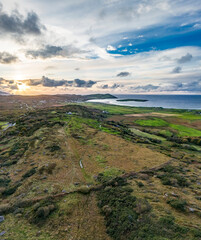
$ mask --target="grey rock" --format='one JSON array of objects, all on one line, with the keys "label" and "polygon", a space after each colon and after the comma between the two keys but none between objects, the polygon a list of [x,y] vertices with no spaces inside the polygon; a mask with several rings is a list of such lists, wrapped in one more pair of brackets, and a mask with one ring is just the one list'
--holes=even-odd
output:
[{"label": "grey rock", "polygon": [[190,212],[195,212],[195,209],[194,209],[190,207],[188,208]]},{"label": "grey rock", "polygon": [[0,223],[4,221],[4,216],[0,216]]},{"label": "grey rock", "polygon": [[0,236],[3,236],[6,232],[7,231],[2,231],[0,234]]}]

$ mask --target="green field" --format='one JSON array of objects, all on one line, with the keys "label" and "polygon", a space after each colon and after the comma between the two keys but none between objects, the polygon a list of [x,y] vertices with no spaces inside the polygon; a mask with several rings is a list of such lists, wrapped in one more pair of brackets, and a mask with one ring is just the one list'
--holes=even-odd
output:
[{"label": "green field", "polygon": [[146,138],[155,139],[163,141],[165,140],[165,138],[157,136],[158,135],[151,134],[144,132],[141,131],[137,129],[133,128],[129,129],[135,134],[138,136],[145,137]]},{"label": "green field", "polygon": [[[155,119],[139,119],[134,122],[138,124],[138,125],[146,127],[168,127],[177,131],[177,135],[180,137],[184,137],[188,136],[193,137],[201,137],[201,131],[200,131],[196,129],[181,125],[173,124],[169,123],[166,121],[162,119],[158,118],[153,118]],[[164,130],[165,131],[165,135],[167,135],[171,136],[171,132],[170,131]]]},{"label": "green field", "polygon": [[141,108],[124,106],[113,105],[97,103],[83,103],[83,105],[90,107],[92,107],[103,111],[107,111],[109,114],[116,115],[132,114],[143,113],[148,113],[153,111],[154,109],[150,108],[146,108],[142,107]]},{"label": "green field", "polygon": [[169,125],[168,122],[167,122],[164,120],[159,118],[156,118],[152,119],[140,119],[135,121],[135,123],[136,123],[142,126],[146,126],[157,127],[164,127]]},{"label": "green field", "polygon": [[138,107],[122,106],[109,104],[97,103],[86,102],[81,104],[90,107],[91,107],[105,111],[107,111],[111,114],[121,114],[119,115],[126,114],[145,113],[155,112],[173,114],[178,114],[178,116],[177,117],[189,120],[201,120],[201,115],[200,115],[198,110],[192,110],[174,109],[155,108],[153,107]]},{"label": "green field", "polygon": [[201,137],[201,131],[197,130],[193,128],[187,127],[182,125],[170,124],[170,126],[173,130],[174,129],[178,131],[178,136],[183,137],[187,136],[196,137]]}]

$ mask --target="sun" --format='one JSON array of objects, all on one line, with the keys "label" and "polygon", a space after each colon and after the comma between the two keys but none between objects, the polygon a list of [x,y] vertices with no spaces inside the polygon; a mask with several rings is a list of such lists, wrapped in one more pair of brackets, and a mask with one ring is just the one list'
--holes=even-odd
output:
[{"label": "sun", "polygon": [[30,87],[25,84],[20,82],[17,84],[17,86],[19,91],[21,92],[25,91]]}]

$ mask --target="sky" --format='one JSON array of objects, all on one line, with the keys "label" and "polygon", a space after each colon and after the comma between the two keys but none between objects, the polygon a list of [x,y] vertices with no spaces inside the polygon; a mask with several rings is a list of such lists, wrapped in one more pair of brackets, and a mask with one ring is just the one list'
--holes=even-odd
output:
[{"label": "sky", "polygon": [[201,7],[200,0],[86,0],[42,0],[0,0],[0,94],[8,93],[29,95],[42,94],[78,94],[101,93],[124,94],[201,94]]}]

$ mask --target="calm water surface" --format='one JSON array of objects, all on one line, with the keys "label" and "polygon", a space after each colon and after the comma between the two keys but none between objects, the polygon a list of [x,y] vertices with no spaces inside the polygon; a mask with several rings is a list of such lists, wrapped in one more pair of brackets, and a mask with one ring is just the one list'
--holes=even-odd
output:
[{"label": "calm water surface", "polygon": [[149,100],[146,102],[136,102],[132,101],[126,102],[121,102],[115,101],[118,99],[114,99],[94,100],[89,100],[89,102],[97,102],[109,104],[121,105],[125,106],[146,107],[161,107],[165,108],[186,109],[201,109],[201,95],[114,95],[120,99],[142,99]]}]

